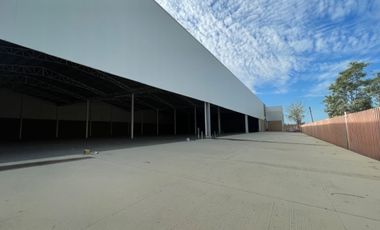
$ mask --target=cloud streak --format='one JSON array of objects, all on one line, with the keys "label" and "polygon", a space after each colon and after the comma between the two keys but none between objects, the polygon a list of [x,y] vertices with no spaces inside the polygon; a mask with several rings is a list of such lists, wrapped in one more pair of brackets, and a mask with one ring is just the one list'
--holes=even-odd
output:
[{"label": "cloud streak", "polygon": [[[310,81],[315,86],[309,95],[318,95],[316,88],[321,92],[327,88],[327,82],[337,75],[336,70],[351,59],[360,59],[374,57],[380,52],[380,28],[378,23],[380,6],[379,1],[367,0],[352,0],[342,1],[320,0],[253,0],[249,1],[243,0],[155,0],[163,7],[238,77],[245,84],[254,91],[269,87],[276,93],[286,93],[291,85],[298,81]],[[322,69],[327,65],[331,66],[328,70]]]}]

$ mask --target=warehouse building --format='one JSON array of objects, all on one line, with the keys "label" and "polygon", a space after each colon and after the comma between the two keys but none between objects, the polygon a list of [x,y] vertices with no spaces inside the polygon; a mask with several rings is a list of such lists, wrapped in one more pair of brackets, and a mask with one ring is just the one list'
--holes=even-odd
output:
[{"label": "warehouse building", "polygon": [[284,129],[284,115],[282,106],[271,106],[265,108],[266,117],[267,125],[267,131],[283,131]]},{"label": "warehouse building", "polygon": [[24,140],[66,138],[81,138],[126,136],[132,139],[142,136],[179,135],[210,136],[228,133],[256,132],[265,130],[264,104],[206,49],[153,0],[116,0],[111,3],[102,0],[80,3],[74,0],[58,1],[47,1],[7,0],[1,2],[0,13],[0,125],[0,136],[2,140]]}]

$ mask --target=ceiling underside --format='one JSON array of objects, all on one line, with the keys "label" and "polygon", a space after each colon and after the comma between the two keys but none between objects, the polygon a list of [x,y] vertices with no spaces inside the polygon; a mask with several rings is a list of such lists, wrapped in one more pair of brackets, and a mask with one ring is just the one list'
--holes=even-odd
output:
[{"label": "ceiling underside", "polygon": [[135,94],[135,106],[136,110],[154,109],[172,109],[191,108],[195,106],[202,106],[202,102],[194,99],[146,85],[141,83],[124,78],[129,76],[120,77],[49,55],[2,40],[0,40],[0,88],[7,88],[17,92],[35,97],[52,102],[58,105],[66,105],[84,101],[88,99],[102,101],[126,109],[130,108],[131,102],[131,95]]}]

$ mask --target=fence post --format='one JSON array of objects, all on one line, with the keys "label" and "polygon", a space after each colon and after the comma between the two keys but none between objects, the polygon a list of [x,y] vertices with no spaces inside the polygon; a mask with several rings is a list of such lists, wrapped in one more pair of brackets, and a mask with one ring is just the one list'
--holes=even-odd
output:
[{"label": "fence post", "polygon": [[350,149],[350,145],[349,136],[348,123],[347,116],[347,112],[344,112],[345,122],[346,133],[347,145],[347,149],[351,150]]}]

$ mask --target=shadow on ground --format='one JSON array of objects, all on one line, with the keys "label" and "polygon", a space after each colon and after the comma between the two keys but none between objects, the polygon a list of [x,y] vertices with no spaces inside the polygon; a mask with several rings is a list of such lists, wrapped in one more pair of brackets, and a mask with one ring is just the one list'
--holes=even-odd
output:
[{"label": "shadow on ground", "polygon": [[132,141],[128,138],[96,138],[90,139],[86,142],[85,140],[61,140],[39,141],[11,142],[0,142],[0,164],[5,163],[33,160],[56,157],[60,157],[83,154],[84,149],[89,149],[93,151],[99,152],[120,149],[133,148],[144,146],[164,144],[181,141],[185,141],[189,138],[193,138],[194,137],[182,136],[161,136],[159,137],[151,137],[137,138]]}]

